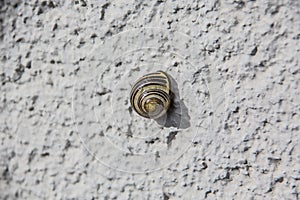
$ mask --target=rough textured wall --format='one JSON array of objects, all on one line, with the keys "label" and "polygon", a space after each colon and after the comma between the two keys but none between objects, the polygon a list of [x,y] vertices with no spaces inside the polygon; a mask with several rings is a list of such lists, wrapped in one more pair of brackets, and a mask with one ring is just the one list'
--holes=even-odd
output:
[{"label": "rough textured wall", "polygon": [[[294,0],[254,1],[233,0],[175,1],[167,0],[143,1],[139,0],[115,1],[78,0],[72,1],[54,0],[38,1],[5,0],[0,2],[1,11],[0,56],[0,199],[227,199],[298,199],[300,190],[300,62],[300,3]],[[181,108],[169,126],[141,118],[134,113],[128,102],[131,83],[143,74],[163,69],[176,81]]]}]

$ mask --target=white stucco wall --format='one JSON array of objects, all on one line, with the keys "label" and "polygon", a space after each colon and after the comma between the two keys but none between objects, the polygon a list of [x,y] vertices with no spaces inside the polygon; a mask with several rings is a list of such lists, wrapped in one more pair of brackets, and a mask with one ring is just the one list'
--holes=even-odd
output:
[{"label": "white stucco wall", "polygon": [[[235,1],[211,0],[163,1],[119,0],[111,1],[83,0],[69,1],[57,0],[38,1],[5,0],[0,2],[1,9],[0,77],[0,199],[222,199],[298,199],[300,188],[300,43],[300,2],[292,0],[272,1]],[[145,74],[158,70],[164,70],[176,81],[182,113],[178,113],[170,120],[183,126],[163,126],[155,121],[141,118],[132,111],[129,101],[130,87],[136,79]]]}]

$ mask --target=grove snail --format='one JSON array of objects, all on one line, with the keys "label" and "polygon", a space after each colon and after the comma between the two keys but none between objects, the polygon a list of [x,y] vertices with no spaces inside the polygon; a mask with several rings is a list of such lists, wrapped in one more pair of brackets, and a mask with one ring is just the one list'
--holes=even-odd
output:
[{"label": "grove snail", "polygon": [[136,81],[133,86],[131,90],[130,97],[130,101],[133,108],[138,114],[146,118],[156,119],[165,115],[170,105],[171,100],[170,95],[170,81],[166,73],[162,71],[157,72],[148,74],[143,76]]}]

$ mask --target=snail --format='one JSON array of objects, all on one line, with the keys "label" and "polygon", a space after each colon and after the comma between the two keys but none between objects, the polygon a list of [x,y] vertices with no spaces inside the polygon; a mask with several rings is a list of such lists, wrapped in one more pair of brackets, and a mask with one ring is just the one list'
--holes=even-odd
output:
[{"label": "snail", "polygon": [[162,71],[157,72],[148,74],[143,76],[136,81],[133,86],[131,90],[130,97],[130,101],[133,108],[137,113],[143,117],[152,119],[156,119],[165,115],[170,105],[171,100],[170,95],[170,81],[166,73]]}]

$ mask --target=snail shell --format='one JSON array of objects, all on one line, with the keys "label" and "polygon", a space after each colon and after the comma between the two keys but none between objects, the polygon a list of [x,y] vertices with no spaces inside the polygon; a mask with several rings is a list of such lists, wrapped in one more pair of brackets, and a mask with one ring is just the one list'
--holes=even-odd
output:
[{"label": "snail shell", "polygon": [[167,111],[170,105],[170,82],[168,77],[166,73],[161,71],[157,71],[159,72],[152,73],[145,75],[136,81],[132,88],[130,95],[130,101],[132,106],[137,113],[142,116],[146,118],[156,119],[164,115]]}]

